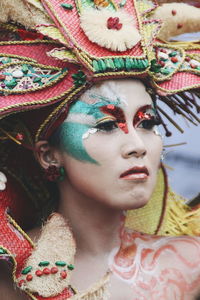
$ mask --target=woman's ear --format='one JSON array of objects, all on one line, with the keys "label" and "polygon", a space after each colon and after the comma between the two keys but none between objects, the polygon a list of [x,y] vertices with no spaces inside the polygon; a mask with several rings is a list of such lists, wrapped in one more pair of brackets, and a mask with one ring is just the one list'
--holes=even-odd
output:
[{"label": "woman's ear", "polygon": [[58,150],[53,147],[49,145],[48,141],[40,141],[35,144],[35,154],[37,159],[40,164],[44,169],[48,169],[49,166],[54,165],[58,167],[62,166],[61,165],[61,161],[59,153],[59,150]]}]

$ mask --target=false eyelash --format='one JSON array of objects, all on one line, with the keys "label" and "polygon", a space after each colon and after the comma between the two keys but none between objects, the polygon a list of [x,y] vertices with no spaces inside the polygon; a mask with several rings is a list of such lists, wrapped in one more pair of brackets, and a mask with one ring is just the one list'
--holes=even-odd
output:
[{"label": "false eyelash", "polygon": [[96,128],[101,131],[111,131],[116,128],[118,128],[116,121],[105,121],[107,122],[102,122],[96,125],[95,128]]},{"label": "false eyelash", "polygon": [[[141,125],[145,126],[142,128],[146,129],[150,129],[149,130],[153,128],[155,125],[159,125],[161,124],[161,120],[158,118],[155,117],[151,119],[150,120],[146,119],[140,121],[140,122],[137,126],[137,127],[141,127],[139,126]],[[146,126],[143,125],[146,124]]]}]

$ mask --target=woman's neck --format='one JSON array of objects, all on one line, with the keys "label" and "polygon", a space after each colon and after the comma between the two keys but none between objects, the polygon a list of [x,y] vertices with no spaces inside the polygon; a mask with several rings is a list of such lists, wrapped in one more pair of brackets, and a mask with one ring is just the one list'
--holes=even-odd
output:
[{"label": "woman's neck", "polygon": [[104,205],[96,200],[91,199],[84,195],[79,193],[70,183],[66,184],[66,183],[61,185],[60,193],[61,197],[58,212],[62,214],[70,223],[76,241],[77,247],[77,252],[81,251],[82,254],[102,255],[111,251],[115,247],[119,244],[119,234],[121,222],[121,218],[122,212],[118,210],[114,210]]}]

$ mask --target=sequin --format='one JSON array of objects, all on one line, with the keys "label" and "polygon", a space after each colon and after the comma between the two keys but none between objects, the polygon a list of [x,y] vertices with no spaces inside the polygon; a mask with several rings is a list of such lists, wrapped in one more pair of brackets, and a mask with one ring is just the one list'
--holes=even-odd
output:
[{"label": "sequin", "polygon": [[[127,127],[125,116],[123,110],[119,107],[113,105],[107,105],[99,108],[105,114],[107,114],[113,116],[116,120],[117,123],[119,127],[123,132],[127,134],[128,132],[128,125]],[[112,107],[114,106],[114,108]]]}]

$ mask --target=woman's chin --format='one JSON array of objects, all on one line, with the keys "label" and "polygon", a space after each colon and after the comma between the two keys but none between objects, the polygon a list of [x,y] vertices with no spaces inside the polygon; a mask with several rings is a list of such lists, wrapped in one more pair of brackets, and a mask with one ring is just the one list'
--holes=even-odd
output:
[{"label": "woman's chin", "polygon": [[141,208],[143,207],[149,202],[150,198],[145,195],[141,195],[137,197],[123,197],[123,199],[113,199],[111,203],[110,204],[106,203],[112,208],[118,210],[129,210]]}]

